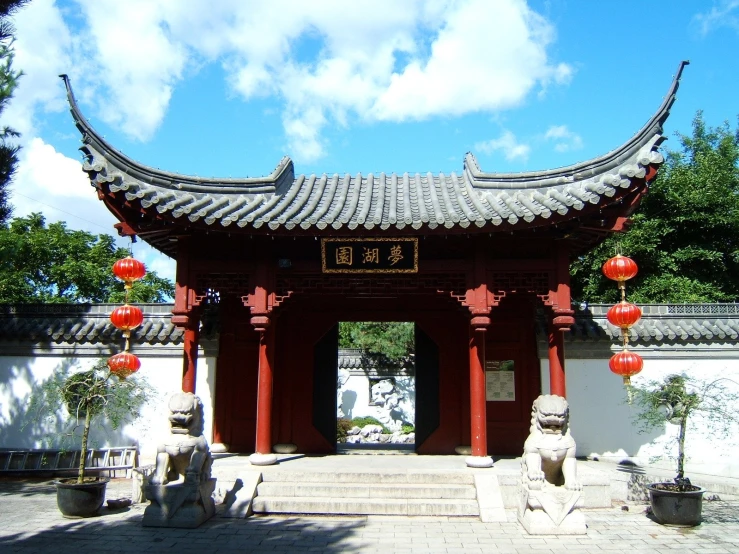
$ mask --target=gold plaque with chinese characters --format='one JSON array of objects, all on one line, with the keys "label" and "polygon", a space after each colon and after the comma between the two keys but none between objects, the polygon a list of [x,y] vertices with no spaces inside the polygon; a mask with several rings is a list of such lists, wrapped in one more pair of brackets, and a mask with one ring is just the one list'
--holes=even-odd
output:
[{"label": "gold plaque with chinese characters", "polygon": [[418,273],[418,238],[404,238],[346,239],[322,239],[322,272],[327,273]]}]

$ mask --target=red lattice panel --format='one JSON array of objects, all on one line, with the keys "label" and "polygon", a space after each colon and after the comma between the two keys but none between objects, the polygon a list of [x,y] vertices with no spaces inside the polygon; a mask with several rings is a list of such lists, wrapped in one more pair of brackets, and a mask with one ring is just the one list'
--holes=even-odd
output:
[{"label": "red lattice panel", "polygon": [[490,272],[488,275],[489,291],[494,295],[494,303],[497,304],[508,294],[519,293],[529,293],[540,297],[545,305],[553,305],[550,296],[550,274],[547,272]]},{"label": "red lattice panel", "polygon": [[205,274],[198,274],[195,280],[195,305],[199,305],[202,303],[213,304],[217,304],[224,294],[234,294],[239,296],[247,294],[249,289],[249,275],[238,273],[207,273]]},{"label": "red lattice panel", "polygon": [[347,294],[371,296],[376,295],[385,295],[389,292],[407,294],[426,294],[430,293],[447,294],[457,301],[464,300],[466,289],[466,275],[461,274],[444,274],[415,276],[328,276],[320,274],[281,276],[277,278],[276,298],[280,303],[294,294]]}]

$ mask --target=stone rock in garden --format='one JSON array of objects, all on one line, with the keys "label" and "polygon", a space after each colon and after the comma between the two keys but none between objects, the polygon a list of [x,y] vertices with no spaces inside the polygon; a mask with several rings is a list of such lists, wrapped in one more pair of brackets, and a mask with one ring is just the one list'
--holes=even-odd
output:
[{"label": "stone rock in garden", "polygon": [[347,431],[347,435],[356,435],[360,434],[361,430],[361,428],[357,426],[355,426],[350,429],[350,430]]},{"label": "stone rock in garden", "polygon": [[365,442],[376,443],[380,442],[380,437],[383,436],[379,433],[373,433],[369,435],[365,438]]},{"label": "stone rock in garden", "polygon": [[387,379],[385,379],[380,381],[371,387],[371,392],[373,401],[378,399],[381,397],[391,393],[395,389],[393,382]]},{"label": "stone rock in garden", "polygon": [[381,436],[380,434],[379,441],[381,443],[388,443],[390,440],[392,436],[393,435],[387,434],[382,434]]},{"label": "stone rock in garden", "polygon": [[372,434],[378,434],[382,432],[382,426],[374,424],[370,424],[363,427],[361,431],[361,435],[366,437]]},{"label": "stone rock in garden", "polygon": [[362,437],[359,435],[355,435],[353,436],[347,436],[346,439],[346,443],[353,444],[358,444],[362,442]]}]

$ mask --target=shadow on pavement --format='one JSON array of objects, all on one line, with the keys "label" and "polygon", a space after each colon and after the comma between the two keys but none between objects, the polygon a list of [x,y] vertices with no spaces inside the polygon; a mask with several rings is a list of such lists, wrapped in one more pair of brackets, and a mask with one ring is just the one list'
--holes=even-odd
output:
[{"label": "shadow on pavement", "polygon": [[0,480],[0,500],[3,504],[0,514],[0,552],[79,552],[81,548],[88,552],[158,552],[175,548],[179,553],[208,551],[229,552],[272,552],[276,551],[340,553],[358,550],[363,546],[358,536],[366,520],[360,517],[255,517],[240,519],[213,518],[196,529],[176,529],[145,527],[141,525],[145,504],[112,510],[104,506],[98,517],[70,520],[63,518],[56,508],[56,489],[51,480],[16,480],[4,478]]}]

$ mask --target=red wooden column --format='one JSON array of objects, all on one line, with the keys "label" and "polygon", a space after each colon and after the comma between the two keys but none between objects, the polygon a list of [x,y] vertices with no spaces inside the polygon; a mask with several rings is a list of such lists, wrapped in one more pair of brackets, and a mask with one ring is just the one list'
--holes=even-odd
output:
[{"label": "red wooden column", "polygon": [[196,393],[196,384],[197,362],[199,339],[200,315],[192,285],[193,277],[190,270],[190,263],[193,248],[190,239],[186,237],[180,237],[178,244],[176,277],[174,303],[172,322],[175,326],[184,330],[183,361],[183,367],[181,387],[183,392]]},{"label": "red wooden column", "polygon": [[200,330],[199,332],[200,323],[198,316],[191,316],[184,331],[183,377],[182,378],[182,392],[196,393],[196,385],[197,363]]},{"label": "red wooden column", "polygon": [[477,316],[472,318],[470,328],[469,354],[470,388],[471,455],[466,460],[467,465],[471,467],[491,467],[494,463],[487,453],[486,387],[485,378],[485,346],[487,326],[490,322],[489,317]]},{"label": "red wooden column", "polygon": [[472,456],[487,456],[487,451],[485,380],[484,368],[485,358],[485,327],[471,327],[469,350],[470,378],[471,438]]},{"label": "red wooden column", "polygon": [[553,323],[549,324],[548,341],[549,374],[550,380],[550,394],[566,397],[565,359],[564,348],[564,340],[563,329]]},{"label": "red wooden column", "polygon": [[566,383],[564,337],[564,332],[568,331],[574,322],[574,312],[571,308],[569,260],[569,250],[564,241],[558,241],[553,254],[553,260],[556,277],[556,290],[550,292],[550,296],[554,299],[550,323],[548,327],[548,349],[550,384],[550,394],[566,397]]},{"label": "red wooden column", "polygon": [[485,241],[478,238],[475,248],[472,277],[475,287],[467,290],[466,302],[471,314],[470,325],[469,356],[470,384],[470,407],[471,455],[466,458],[466,464],[470,467],[492,467],[494,461],[487,454],[486,384],[485,379],[485,349],[486,331],[490,321],[490,302],[487,284],[487,255]]},{"label": "red wooden column", "polygon": [[245,299],[252,316],[250,322],[260,336],[257,399],[257,423],[255,453],[249,457],[250,463],[254,465],[270,465],[276,463],[277,457],[272,451],[272,414],[273,396],[274,340],[275,326],[272,314],[272,298],[273,294],[268,291],[274,290],[269,267],[269,260],[262,260],[258,263],[253,280],[253,289]]},{"label": "red wooden column", "polygon": [[274,335],[273,328],[260,329],[259,360],[257,402],[257,422],[255,454],[259,456],[273,456],[272,451],[272,416],[273,394],[273,339]]}]

